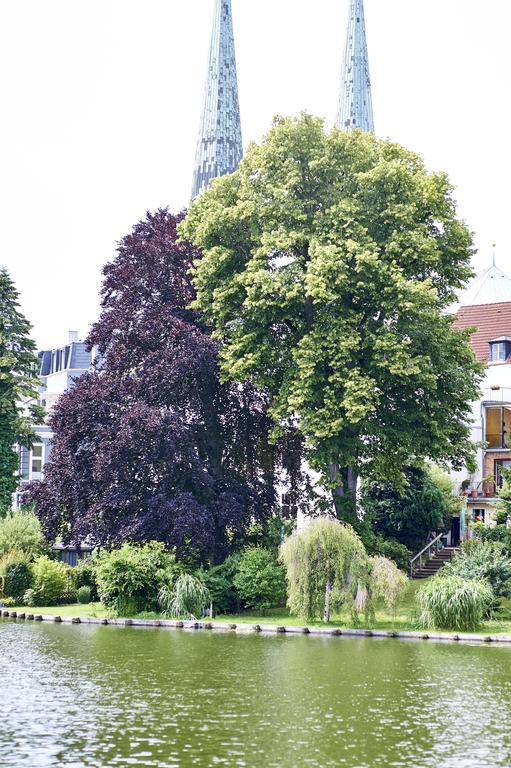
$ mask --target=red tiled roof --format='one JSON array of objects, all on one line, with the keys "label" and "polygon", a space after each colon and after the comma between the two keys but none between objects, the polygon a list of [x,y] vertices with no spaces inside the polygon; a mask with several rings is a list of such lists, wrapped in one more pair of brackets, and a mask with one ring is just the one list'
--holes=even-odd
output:
[{"label": "red tiled roof", "polygon": [[469,306],[460,307],[454,324],[455,328],[464,329],[472,326],[477,328],[471,339],[473,349],[478,359],[483,362],[489,362],[489,341],[504,336],[511,336],[511,302],[504,303]]}]

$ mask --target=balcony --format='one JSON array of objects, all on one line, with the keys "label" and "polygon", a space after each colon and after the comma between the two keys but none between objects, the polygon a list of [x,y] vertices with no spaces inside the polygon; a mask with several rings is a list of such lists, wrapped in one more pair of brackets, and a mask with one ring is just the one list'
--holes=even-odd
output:
[{"label": "balcony", "polygon": [[[492,499],[496,498],[497,489],[499,486],[498,482],[493,478],[489,479],[484,479],[477,482],[476,481],[469,485],[468,488],[461,490],[462,495],[466,495],[470,499]],[[502,479],[500,477],[500,487],[502,483]]]}]

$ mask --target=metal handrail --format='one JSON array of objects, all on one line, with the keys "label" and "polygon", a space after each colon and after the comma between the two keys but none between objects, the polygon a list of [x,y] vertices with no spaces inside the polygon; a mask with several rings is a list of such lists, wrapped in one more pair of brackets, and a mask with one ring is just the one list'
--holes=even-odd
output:
[{"label": "metal handrail", "polygon": [[443,545],[439,547],[438,544],[445,535],[445,533],[441,533],[421,550],[421,551],[410,560],[410,575],[413,576],[414,570],[414,563],[419,559],[419,568],[422,567],[422,559],[425,554],[430,551],[432,547],[436,545],[436,551],[443,548]]}]

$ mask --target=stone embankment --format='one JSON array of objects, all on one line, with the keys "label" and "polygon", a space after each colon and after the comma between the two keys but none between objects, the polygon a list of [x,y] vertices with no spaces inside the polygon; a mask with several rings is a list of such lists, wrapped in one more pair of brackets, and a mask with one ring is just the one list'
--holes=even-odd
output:
[{"label": "stone embankment", "polygon": [[425,631],[403,631],[317,627],[271,625],[263,624],[211,622],[207,621],[185,621],[160,619],[112,618],[72,617],[12,611],[0,608],[0,617],[28,621],[40,621],[56,623],[105,625],[127,627],[166,628],[188,630],[220,630],[225,632],[274,634],[285,635],[301,635],[349,637],[446,641],[466,643],[511,644],[511,635],[491,635],[462,633],[462,634]]}]

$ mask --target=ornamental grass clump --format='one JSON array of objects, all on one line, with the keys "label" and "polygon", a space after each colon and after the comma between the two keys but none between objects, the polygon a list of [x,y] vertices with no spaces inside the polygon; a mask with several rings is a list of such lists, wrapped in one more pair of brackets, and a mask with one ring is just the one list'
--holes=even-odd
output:
[{"label": "ornamental grass clump", "polygon": [[416,597],[416,603],[419,611],[418,616],[418,625],[425,629],[441,629],[463,631],[473,631],[479,627],[494,599],[494,593],[487,581],[475,579],[466,580],[458,576],[437,576],[431,579],[418,590]]},{"label": "ornamental grass clump", "polygon": [[183,574],[178,577],[173,585],[165,584],[160,589],[158,598],[163,614],[178,619],[184,618],[189,619],[194,619],[200,616],[205,608],[210,603],[210,595],[209,591],[202,581],[195,577],[189,574]]},{"label": "ornamental grass clump", "polygon": [[329,621],[331,609],[348,605],[354,617],[356,613],[355,599],[360,590],[368,591],[370,567],[365,549],[360,539],[351,526],[332,519],[319,519],[308,526],[304,531],[296,532],[285,541],[280,550],[280,556],[286,567],[288,586],[288,606],[293,614],[301,616],[308,622],[323,617],[325,623]]}]

